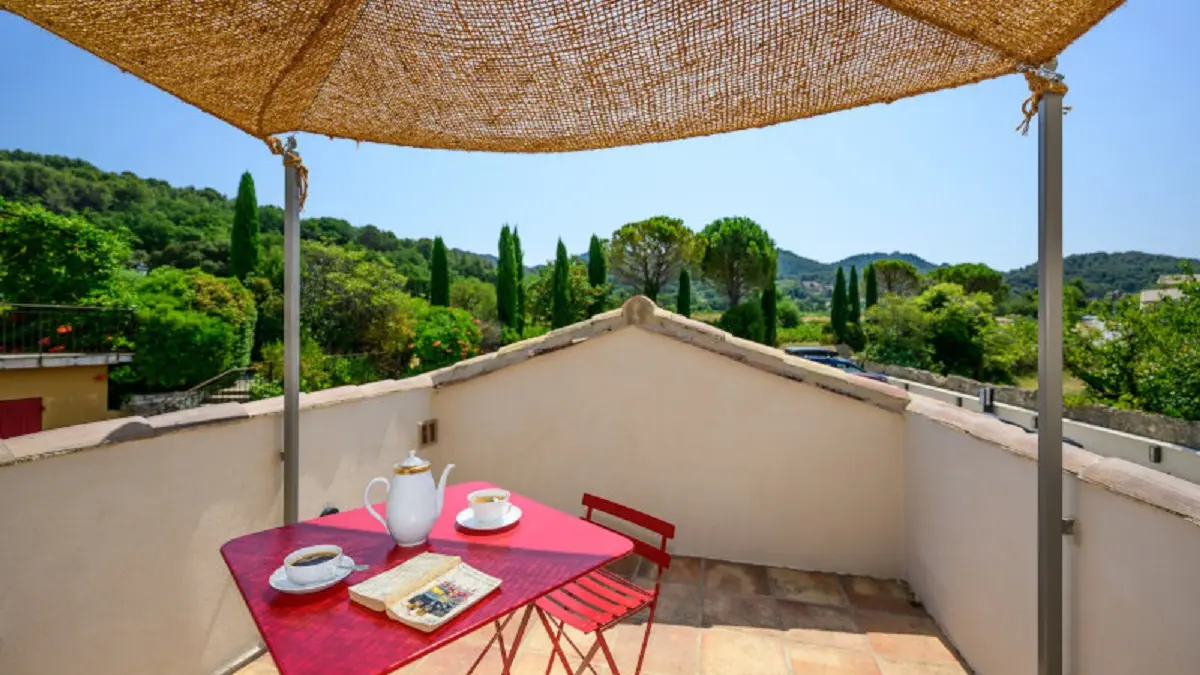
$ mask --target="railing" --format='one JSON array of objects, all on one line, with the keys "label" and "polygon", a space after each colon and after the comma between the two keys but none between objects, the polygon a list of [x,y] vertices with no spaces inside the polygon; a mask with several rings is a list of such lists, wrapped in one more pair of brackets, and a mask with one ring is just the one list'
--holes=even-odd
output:
[{"label": "railing", "polygon": [[191,388],[187,392],[197,392],[201,394],[200,405],[213,403],[236,402],[245,402],[250,400],[250,388],[254,378],[254,369],[249,367],[242,367],[228,370]]},{"label": "railing", "polygon": [[0,303],[0,355],[15,354],[94,353],[131,352],[135,323],[135,313],[132,309],[57,305]]}]

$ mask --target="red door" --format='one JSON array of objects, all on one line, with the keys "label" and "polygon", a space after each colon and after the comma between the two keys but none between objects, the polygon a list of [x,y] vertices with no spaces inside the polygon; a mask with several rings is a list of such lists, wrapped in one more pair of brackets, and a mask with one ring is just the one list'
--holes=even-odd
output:
[{"label": "red door", "polygon": [[42,415],[43,407],[41,398],[26,398],[28,399],[6,400],[0,401],[0,439],[42,431]]}]

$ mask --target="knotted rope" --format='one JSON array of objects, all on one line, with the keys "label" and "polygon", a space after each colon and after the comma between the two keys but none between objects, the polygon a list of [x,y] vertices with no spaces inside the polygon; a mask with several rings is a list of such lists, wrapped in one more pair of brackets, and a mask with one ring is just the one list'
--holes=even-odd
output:
[{"label": "knotted rope", "polygon": [[263,139],[272,153],[283,157],[284,166],[296,167],[299,192],[298,196],[299,210],[303,212],[308,190],[308,168],[303,164],[301,156],[293,151],[287,150],[281,140],[276,137],[268,137]]},{"label": "knotted rope", "polygon": [[1015,129],[1023,135],[1027,135],[1033,118],[1038,112],[1040,102],[1045,93],[1054,93],[1065,95],[1068,90],[1067,84],[1060,80],[1056,81],[1045,78],[1033,70],[1023,72],[1032,94],[1024,102],[1022,106],[1023,120]]}]

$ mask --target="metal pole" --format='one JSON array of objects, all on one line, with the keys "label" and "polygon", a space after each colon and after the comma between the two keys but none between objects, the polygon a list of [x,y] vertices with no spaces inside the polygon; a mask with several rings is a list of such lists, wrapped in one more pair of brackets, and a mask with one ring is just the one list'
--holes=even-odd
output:
[{"label": "metal pole", "polygon": [[[284,449],[283,455],[284,471],[283,491],[284,495],[284,523],[289,524],[298,522],[299,456],[299,416],[300,340],[299,320],[300,308],[300,241],[298,169],[287,163],[285,154],[284,277]],[[289,153],[296,149],[295,137],[288,137],[286,146]]]},{"label": "metal pole", "polygon": [[1046,93],[1041,98],[1038,114],[1039,141],[1038,145],[1039,273],[1038,459],[1038,575],[1039,675],[1061,675],[1063,671],[1062,408],[1063,265],[1062,250],[1062,94]]}]

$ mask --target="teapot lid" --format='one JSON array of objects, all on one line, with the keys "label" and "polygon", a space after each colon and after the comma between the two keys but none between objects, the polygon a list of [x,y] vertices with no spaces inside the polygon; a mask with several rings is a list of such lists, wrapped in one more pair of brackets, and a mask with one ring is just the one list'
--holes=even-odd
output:
[{"label": "teapot lid", "polygon": [[402,462],[394,464],[394,473],[398,475],[409,475],[422,473],[430,470],[431,466],[430,462],[424,460],[417,456],[417,450],[410,450],[407,458]]}]

